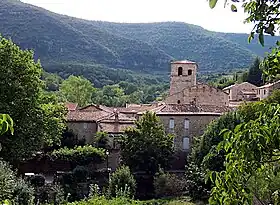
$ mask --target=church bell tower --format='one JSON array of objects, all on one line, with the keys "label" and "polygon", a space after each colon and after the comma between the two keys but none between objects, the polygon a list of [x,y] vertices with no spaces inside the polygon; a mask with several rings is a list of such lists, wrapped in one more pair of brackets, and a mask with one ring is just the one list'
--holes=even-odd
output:
[{"label": "church bell tower", "polygon": [[170,86],[170,90],[169,95],[173,95],[174,94],[182,91],[183,89],[191,87],[195,85],[197,85],[196,84],[197,64],[194,62],[193,62],[185,60],[181,61],[172,61],[171,64],[171,73]]}]

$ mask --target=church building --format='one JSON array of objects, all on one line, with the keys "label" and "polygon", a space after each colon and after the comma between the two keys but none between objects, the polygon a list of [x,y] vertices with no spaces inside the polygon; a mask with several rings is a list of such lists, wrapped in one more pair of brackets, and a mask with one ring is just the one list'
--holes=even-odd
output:
[{"label": "church building", "polygon": [[197,71],[198,65],[194,62],[185,60],[183,61],[175,61],[171,62],[171,71],[170,90],[169,95],[165,101],[168,104],[186,104],[205,105],[228,106],[228,94],[221,90],[213,87],[206,84],[198,83],[196,77],[197,79]]}]

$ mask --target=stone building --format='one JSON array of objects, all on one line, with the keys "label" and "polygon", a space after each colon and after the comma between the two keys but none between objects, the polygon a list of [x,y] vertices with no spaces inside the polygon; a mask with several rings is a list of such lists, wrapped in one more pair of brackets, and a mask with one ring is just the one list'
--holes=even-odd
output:
[{"label": "stone building", "polygon": [[261,86],[257,88],[257,96],[260,100],[264,99],[270,95],[271,95],[272,91],[276,89],[280,89],[280,80],[278,80],[278,81]]},{"label": "stone building", "polygon": [[168,104],[187,104],[206,105],[210,105],[227,106],[229,101],[228,100],[228,94],[219,89],[213,87],[206,84],[197,83],[196,77],[197,69],[198,67],[196,63],[189,61],[183,60],[185,61],[177,61],[171,62],[171,69],[170,90],[169,95],[165,101]]},{"label": "stone building", "polygon": [[228,94],[229,98],[228,100],[231,102],[234,101],[251,101],[256,100],[257,96],[257,86],[254,85],[248,82],[243,82],[243,83],[231,85],[227,87],[226,87],[222,90],[224,91]]}]

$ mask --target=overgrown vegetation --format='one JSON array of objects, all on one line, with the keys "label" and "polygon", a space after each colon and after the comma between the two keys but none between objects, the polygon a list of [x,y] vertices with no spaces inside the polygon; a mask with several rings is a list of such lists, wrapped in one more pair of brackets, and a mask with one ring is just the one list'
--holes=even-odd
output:
[{"label": "overgrown vegetation", "polygon": [[62,133],[65,128],[64,119],[66,111],[63,105],[58,103],[54,96],[45,96],[43,89],[43,84],[40,79],[42,70],[40,63],[35,63],[33,59],[33,53],[30,51],[22,50],[10,40],[0,37],[0,85],[1,89],[0,96],[1,100],[0,105],[0,113],[8,113],[14,121],[14,134],[6,133],[2,136],[1,142],[2,146],[1,155],[4,160],[17,164],[21,160],[30,158],[34,152],[39,151],[45,146],[50,146],[59,143]]},{"label": "overgrown vegetation", "polygon": [[117,197],[115,196],[124,197],[133,198],[135,194],[136,190],[136,181],[130,171],[129,167],[125,166],[120,166],[112,175],[109,184],[109,193],[111,197]]},{"label": "overgrown vegetation", "polygon": [[88,164],[91,162],[99,162],[105,159],[105,150],[101,148],[97,148],[90,145],[87,145],[83,146],[78,146],[72,149],[66,147],[55,150],[50,155],[56,159],[64,160],[75,163],[83,165]]},{"label": "overgrown vegetation", "polygon": [[133,127],[126,129],[123,138],[121,141],[121,156],[123,163],[130,167],[134,171],[142,171],[148,174],[154,174],[161,168],[165,169],[169,167],[170,160],[172,159],[173,151],[173,141],[174,135],[166,134],[162,123],[159,118],[155,113],[151,112],[147,112],[136,122],[136,126],[134,129]]}]

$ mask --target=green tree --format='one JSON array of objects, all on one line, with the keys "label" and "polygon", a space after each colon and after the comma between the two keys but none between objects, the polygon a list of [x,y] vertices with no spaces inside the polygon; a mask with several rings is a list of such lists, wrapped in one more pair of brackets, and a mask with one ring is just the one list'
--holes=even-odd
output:
[{"label": "green tree", "polygon": [[[56,123],[60,123],[64,120],[59,117],[58,119],[56,114],[50,120],[45,116],[53,116],[42,103],[42,87],[43,83],[40,79],[42,70],[40,63],[35,63],[33,57],[33,53],[27,50],[23,51],[10,40],[0,37],[0,86],[1,90],[0,95],[1,100],[0,105],[0,112],[9,114],[14,122],[14,127],[15,131],[13,136],[9,133],[4,134],[1,142],[2,146],[1,155],[5,160],[15,162],[24,158],[29,158],[33,153],[42,149],[44,145],[53,142],[52,137],[59,138],[63,129],[51,130]],[[53,105],[55,105],[55,102],[47,102]],[[47,123],[51,121],[53,122],[51,124]],[[59,140],[53,140],[57,142]]]},{"label": "green tree", "polygon": [[248,82],[253,84],[257,86],[261,86],[263,84],[262,77],[262,70],[260,68],[260,64],[261,62],[259,58],[256,58],[251,66],[250,66],[248,74],[247,79]]},{"label": "green tree", "polygon": [[64,95],[67,101],[75,103],[78,103],[79,106],[84,106],[90,103],[91,103],[91,99],[94,92],[95,92],[95,88],[93,87],[92,83],[83,77],[79,76],[75,76],[71,75],[65,80],[63,82],[60,88],[60,92]]},{"label": "green tree", "polygon": [[0,160],[0,202],[2,202],[5,200],[9,200],[14,203],[11,204],[22,204],[31,205],[33,197],[34,191],[25,181],[20,178],[17,178],[16,173],[12,170],[10,165],[6,162]]},{"label": "green tree", "polygon": [[63,79],[59,76],[56,74],[49,73],[45,72],[43,72],[42,77],[42,78],[45,83],[45,89],[48,91],[58,91],[60,86],[63,81]]},{"label": "green tree", "polygon": [[136,180],[135,180],[133,175],[132,175],[128,166],[122,166],[118,168],[117,169],[112,175],[109,184],[109,192],[112,197],[116,197],[118,194],[118,192],[123,192],[119,194],[121,194],[124,193],[130,197],[132,197],[135,195],[136,187]]},{"label": "green tree", "polygon": [[[252,204],[254,190],[251,188],[249,183],[252,177],[262,175],[269,172],[273,173],[274,176],[277,176],[278,172],[280,157],[280,134],[279,130],[280,116],[279,112],[280,106],[279,104],[269,104],[261,103],[259,105],[260,111],[257,119],[237,125],[233,130],[227,130],[223,131],[224,135],[224,140],[220,142],[216,151],[225,150],[226,154],[225,161],[225,171],[219,172],[209,172],[211,180],[215,185],[211,192],[211,196],[209,200],[210,204]],[[272,195],[275,204],[279,203],[280,194],[278,188]]]},{"label": "green tree", "polygon": [[134,171],[144,171],[147,173],[155,174],[159,169],[160,167],[164,169],[168,167],[171,158],[173,154],[173,140],[174,136],[165,133],[164,127],[160,120],[155,113],[150,112],[146,112],[136,123],[136,128],[132,127],[126,130],[125,131],[124,136],[121,142],[121,157],[124,163],[130,167]]},{"label": "green tree", "polygon": [[105,149],[109,149],[110,147],[110,140],[108,134],[109,133],[103,132],[97,132],[95,135],[95,139],[94,139],[96,146],[96,147]]}]

